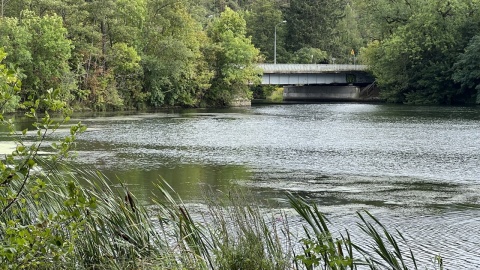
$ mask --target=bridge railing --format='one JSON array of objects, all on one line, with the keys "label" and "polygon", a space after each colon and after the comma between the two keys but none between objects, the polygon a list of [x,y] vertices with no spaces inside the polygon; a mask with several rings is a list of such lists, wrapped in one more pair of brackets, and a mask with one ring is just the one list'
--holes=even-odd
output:
[{"label": "bridge railing", "polygon": [[357,71],[367,71],[367,65],[360,65],[338,64],[258,64],[259,67],[263,69],[263,72],[267,74],[276,73],[276,74],[280,73],[315,73],[334,72]]}]

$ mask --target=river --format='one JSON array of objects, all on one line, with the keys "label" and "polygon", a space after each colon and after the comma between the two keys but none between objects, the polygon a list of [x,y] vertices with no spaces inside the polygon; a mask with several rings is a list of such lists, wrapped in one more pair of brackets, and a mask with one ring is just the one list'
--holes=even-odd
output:
[{"label": "river", "polygon": [[244,189],[266,203],[272,209],[289,209],[284,193],[289,192],[301,195],[320,205],[320,209],[340,228],[353,228],[358,219],[354,214],[360,210],[369,210],[387,226],[402,231],[414,252],[419,255],[420,264],[432,268],[430,263],[435,255],[442,255],[446,269],[480,269],[480,109],[475,107],[432,107],[396,106],[380,104],[321,104],[259,105],[246,108],[173,110],[155,113],[123,114],[77,115],[75,120],[80,120],[88,126],[88,131],[78,137],[78,165],[98,168],[109,176],[121,178],[133,193],[146,203],[154,187],[152,183],[161,176],[169,182],[186,202],[202,202],[205,189],[228,191],[235,188]]}]

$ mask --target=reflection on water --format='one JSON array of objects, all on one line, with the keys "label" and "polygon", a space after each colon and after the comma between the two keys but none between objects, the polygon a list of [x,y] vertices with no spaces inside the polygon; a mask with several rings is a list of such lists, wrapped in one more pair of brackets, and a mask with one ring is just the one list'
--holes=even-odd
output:
[{"label": "reflection on water", "polygon": [[441,254],[449,269],[479,268],[480,220],[479,200],[480,174],[480,109],[473,107],[422,107],[369,104],[297,104],[293,105],[270,105],[236,109],[212,110],[181,110],[144,114],[77,115],[77,119],[88,125],[89,130],[79,137],[78,165],[98,168],[110,176],[117,176],[127,183],[130,189],[147,203],[155,182],[160,176],[166,179],[186,201],[201,200],[205,189],[216,189],[226,192],[232,188],[246,188],[261,199],[267,199],[272,207],[283,208],[287,206],[284,194],[288,192],[297,193],[321,205],[321,210],[347,228],[356,223],[355,212],[364,209],[371,211],[386,225],[397,228],[410,240],[413,249],[424,252],[420,259],[425,265],[434,255]]},{"label": "reflection on water", "polygon": [[108,169],[103,169],[102,172],[111,179],[118,179],[127,185],[129,190],[133,191],[135,195],[146,203],[150,203],[148,199],[152,197],[152,192],[158,191],[154,185],[159,183],[163,179],[177,192],[184,201],[196,201],[204,199],[206,193],[213,189],[223,192],[228,192],[237,180],[250,178],[251,174],[243,166],[218,165],[180,164],[177,165],[163,166],[159,164],[155,169],[149,169],[145,170],[141,168],[123,171]]}]

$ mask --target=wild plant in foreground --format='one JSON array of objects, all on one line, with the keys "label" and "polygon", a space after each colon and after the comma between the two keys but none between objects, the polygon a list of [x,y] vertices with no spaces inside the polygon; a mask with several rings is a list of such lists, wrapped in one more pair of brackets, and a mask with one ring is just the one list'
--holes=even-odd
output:
[{"label": "wild plant in foreground", "polygon": [[353,253],[354,247],[351,241],[349,233],[346,231],[346,237],[340,234],[340,238],[334,238],[326,223],[329,223],[328,219],[319,211],[316,204],[311,205],[300,198],[289,194],[289,198],[290,204],[303,219],[307,224],[303,226],[305,234],[305,236],[301,241],[304,254],[295,256],[296,261],[301,263],[308,269],[314,269],[318,267],[322,269],[330,269],[334,270],[341,269],[356,269],[356,265],[363,264],[360,260],[354,258]]},{"label": "wild plant in foreground", "polygon": [[[407,255],[404,254],[397,241],[395,236],[388,231],[382,223],[371,214],[368,212],[364,212],[373,222],[368,221],[361,213],[357,213],[362,222],[363,223],[358,223],[359,228],[366,233],[374,243],[370,245],[371,251],[364,247],[355,244],[355,247],[365,258],[371,267],[376,269],[385,268],[398,270],[405,269],[409,269],[409,266],[414,267],[412,269],[418,269],[416,260],[411,249],[409,247]],[[399,238],[406,243],[406,241],[400,231],[396,230]],[[373,249],[374,254],[371,253]]]},{"label": "wild plant in foreground", "polygon": [[[36,99],[29,99],[20,103],[19,93],[21,89],[20,74],[19,70],[11,70],[0,63],[0,127],[7,131],[14,149],[9,153],[5,153],[0,161],[0,265],[12,269],[32,268],[39,269],[52,267],[58,263],[65,264],[71,263],[74,259],[74,244],[78,236],[79,228],[83,227],[84,222],[81,218],[81,213],[92,206],[94,202],[84,198],[81,191],[75,184],[67,181],[62,183],[65,192],[61,202],[54,192],[49,187],[43,173],[39,173],[39,163],[47,163],[54,167],[62,160],[69,157],[70,149],[74,148],[76,136],[85,131],[85,127],[79,123],[70,127],[69,131],[63,139],[55,143],[47,143],[46,139],[68,121],[71,110],[59,98],[59,91],[50,89]],[[11,111],[19,107],[25,110],[25,114],[32,122],[31,133],[28,128],[21,131],[17,130],[13,116],[4,114],[6,110]],[[0,48],[0,62],[7,56]],[[62,116],[60,121],[55,121],[51,114]],[[47,155],[39,155],[46,148],[51,152]]]},{"label": "wild plant in foreground", "polygon": [[256,200],[249,199],[245,194],[230,192],[226,198],[220,198],[214,195],[207,196],[216,200],[210,200],[208,204],[209,208],[208,215],[205,219],[208,224],[209,238],[212,242],[215,264],[217,269],[291,269],[293,256],[291,250],[290,232],[286,220],[286,215],[278,225],[276,220],[268,214],[262,213],[261,209],[255,204]]},{"label": "wild plant in foreground", "polygon": [[[386,269],[399,270],[418,269],[417,263],[413,251],[408,247],[406,240],[400,231],[396,230],[397,235],[391,234],[382,223],[367,211],[356,213],[361,220],[357,224],[360,229],[367,235],[366,243],[358,244],[353,243],[348,230],[345,230],[345,234],[339,233],[338,237],[334,238],[328,226],[329,222],[327,218],[319,211],[317,205],[308,203],[300,197],[289,194],[288,196],[291,205],[303,219],[307,223],[304,225],[305,237],[301,241],[303,250],[303,254],[295,256],[296,261],[301,263],[307,269],[318,269],[333,270],[356,269],[359,267],[373,269]],[[434,262],[434,269],[443,269],[443,262],[440,256],[436,256]],[[401,247],[398,241],[399,238],[407,248],[406,253]]]},{"label": "wild plant in foreground", "polygon": [[85,268],[143,269],[206,269],[209,256],[206,250],[205,237],[201,236],[202,232],[192,220],[184,206],[173,199],[167,186],[158,184],[158,188],[162,191],[166,199],[156,205],[153,210],[139,204],[133,194],[129,192],[127,187],[121,184],[115,185],[99,172],[87,172],[80,172],[74,176],[77,182],[81,182],[84,189],[89,197],[97,198],[96,208],[85,214],[85,224],[81,236],[76,243],[76,254],[78,267]]}]

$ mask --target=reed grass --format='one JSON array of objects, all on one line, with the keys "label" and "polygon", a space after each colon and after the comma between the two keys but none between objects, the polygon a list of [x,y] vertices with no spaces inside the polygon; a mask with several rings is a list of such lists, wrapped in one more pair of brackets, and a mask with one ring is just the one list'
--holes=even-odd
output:
[{"label": "reed grass", "polygon": [[[205,218],[209,220],[209,239],[211,239],[215,257],[216,269],[290,269],[293,258],[290,239],[290,233],[287,222],[280,222],[272,216],[262,212],[255,200],[242,193],[231,192],[225,197],[221,197],[211,194],[207,197],[212,198],[208,202],[208,216]],[[287,220],[284,215],[282,220]]]},{"label": "reed grass", "polygon": [[[395,230],[397,234],[392,234],[388,230],[380,221],[367,211],[356,212],[360,220],[356,225],[365,233],[366,243],[356,244],[352,241],[348,229],[334,237],[329,228],[330,222],[318,209],[317,204],[310,204],[300,197],[289,194],[290,204],[303,219],[306,223],[303,227],[305,231],[305,237],[302,241],[303,247],[303,254],[296,256],[296,260],[302,263],[305,269],[311,269],[339,270],[350,269],[386,269],[399,270],[418,269],[417,261],[404,236],[399,230]],[[435,256],[432,267],[435,269],[443,269],[443,259],[439,256]],[[399,241],[403,242],[403,250]]]},{"label": "reed grass", "polygon": [[328,226],[329,221],[318,209],[316,204],[311,205],[301,199],[289,194],[290,204],[303,219],[307,223],[303,226],[305,233],[305,237],[302,241],[304,254],[296,256],[297,260],[302,262],[306,269],[313,269],[317,268],[324,269],[331,269],[335,270],[340,269],[356,269],[356,266],[365,264],[360,260],[354,258],[353,254],[354,246],[351,241],[348,231],[345,236],[340,234],[339,238],[334,238]]},{"label": "reed grass", "polygon": [[[22,226],[31,226],[28,230],[36,230],[38,239],[32,242],[39,247],[32,250],[21,251],[11,260],[4,256],[2,262],[19,269],[26,268],[49,269],[53,268],[90,269],[276,269],[330,269],[334,270],[355,269],[418,269],[413,251],[409,249],[405,239],[398,230],[392,235],[381,222],[368,212],[358,213],[358,226],[367,238],[367,242],[361,245],[353,243],[349,232],[335,233],[330,230],[330,221],[318,208],[316,204],[309,203],[298,196],[288,194],[290,205],[302,219],[304,236],[300,240],[293,237],[287,216],[284,212],[280,220],[262,210],[256,201],[242,193],[219,194],[209,193],[204,202],[205,208],[202,215],[191,216],[189,208],[165,181],[159,180],[157,186],[161,195],[154,199],[154,206],[142,206],[125,185],[116,184],[99,172],[69,169],[58,170],[38,176],[38,181],[43,181],[45,186],[36,198],[25,197],[23,207],[26,211],[10,211],[0,217],[0,224],[6,224],[10,220],[21,220]],[[1,242],[6,245],[9,227],[4,226],[0,230]],[[443,261],[439,256],[433,269],[442,269]],[[62,244],[58,247],[52,245],[56,239]],[[51,233],[42,240],[43,231]]]}]

